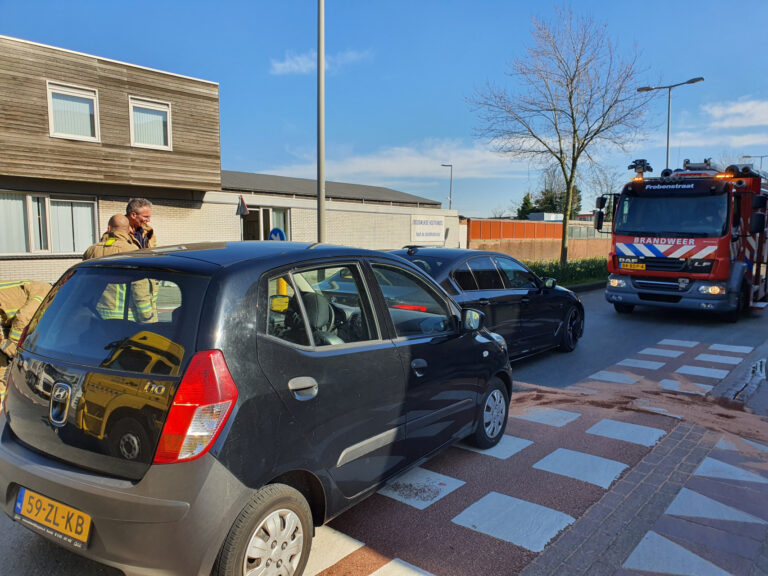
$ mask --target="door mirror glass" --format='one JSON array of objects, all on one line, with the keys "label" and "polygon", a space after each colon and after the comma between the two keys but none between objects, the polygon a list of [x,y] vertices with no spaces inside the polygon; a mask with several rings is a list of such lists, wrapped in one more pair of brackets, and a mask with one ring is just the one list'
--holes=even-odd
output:
[{"label": "door mirror glass", "polygon": [[763,195],[755,195],[752,200],[752,208],[755,210],[765,210],[768,203],[768,197]]},{"label": "door mirror glass", "polygon": [[765,214],[759,213],[753,213],[750,218],[750,235],[760,234],[765,231],[766,225],[766,218]]},{"label": "door mirror glass", "polygon": [[557,280],[554,278],[545,278],[544,283],[546,288],[555,288],[557,284]]},{"label": "door mirror glass", "polygon": [[485,317],[483,313],[477,310],[471,309],[465,309],[462,313],[462,325],[465,331],[476,331],[481,329],[485,323]]},{"label": "door mirror glass", "polygon": [[607,203],[607,197],[605,196],[601,196],[596,199],[596,209],[599,210],[603,210],[605,207]]},{"label": "door mirror glass", "polygon": [[599,211],[595,214],[594,221],[594,226],[597,231],[601,231],[603,227],[605,215],[603,211]]}]

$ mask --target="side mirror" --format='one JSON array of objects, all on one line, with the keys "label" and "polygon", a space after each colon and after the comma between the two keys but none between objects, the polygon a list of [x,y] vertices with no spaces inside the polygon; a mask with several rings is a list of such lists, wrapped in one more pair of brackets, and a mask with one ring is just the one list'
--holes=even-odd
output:
[{"label": "side mirror", "polygon": [[549,288],[550,289],[555,288],[557,284],[557,280],[554,278],[545,278],[544,280],[544,284],[545,288]]},{"label": "side mirror", "polygon": [[753,196],[752,203],[752,208],[755,210],[764,210],[768,204],[768,197],[761,194]]},{"label": "side mirror", "polygon": [[749,231],[750,235],[760,234],[765,231],[766,227],[766,215],[762,213],[753,213],[750,218],[750,229]]},{"label": "side mirror", "polygon": [[604,195],[602,196],[597,197],[596,202],[596,209],[602,211],[605,207],[607,203],[607,196]]},{"label": "side mirror", "polygon": [[289,297],[284,295],[274,295],[270,297],[270,310],[273,312],[283,313],[287,310],[289,303]]},{"label": "side mirror", "polygon": [[595,214],[594,221],[594,228],[598,231],[602,231],[605,216],[604,212],[601,210]]},{"label": "side mirror", "polygon": [[485,324],[485,315],[480,311],[473,309],[462,309],[462,326],[465,331],[476,331],[481,329]]}]

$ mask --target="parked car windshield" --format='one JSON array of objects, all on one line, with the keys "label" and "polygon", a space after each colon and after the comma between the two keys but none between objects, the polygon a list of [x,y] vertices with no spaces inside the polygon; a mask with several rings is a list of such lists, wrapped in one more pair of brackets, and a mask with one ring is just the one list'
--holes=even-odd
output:
[{"label": "parked car windshield", "polygon": [[162,375],[178,375],[182,369],[185,359],[193,352],[202,302],[209,279],[205,277],[150,270],[90,268],[80,268],[71,272],[54,287],[30,326],[24,348],[34,353],[53,358],[122,371]]}]

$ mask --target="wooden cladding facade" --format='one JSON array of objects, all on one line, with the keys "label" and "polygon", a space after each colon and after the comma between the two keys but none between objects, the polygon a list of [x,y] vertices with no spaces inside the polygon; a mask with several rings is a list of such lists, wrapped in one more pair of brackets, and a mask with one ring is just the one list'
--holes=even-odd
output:
[{"label": "wooden cladding facade", "polygon": [[[199,191],[221,189],[219,113],[219,89],[216,83],[173,75],[96,57],[0,36],[0,176],[20,177]],[[100,142],[91,142],[50,136],[47,82],[91,89],[98,91],[98,110],[100,129]],[[147,149],[131,146],[129,96],[171,103],[172,150]]]}]

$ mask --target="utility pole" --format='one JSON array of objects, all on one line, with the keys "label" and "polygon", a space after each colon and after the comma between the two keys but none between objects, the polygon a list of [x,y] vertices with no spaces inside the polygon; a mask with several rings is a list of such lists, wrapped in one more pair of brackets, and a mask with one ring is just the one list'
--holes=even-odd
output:
[{"label": "utility pole", "polygon": [[317,224],[317,240],[321,243],[326,241],[325,202],[325,128],[324,105],[325,96],[324,91],[324,63],[325,59],[324,50],[324,0],[318,0],[318,59],[317,68],[318,80],[317,109]]}]

